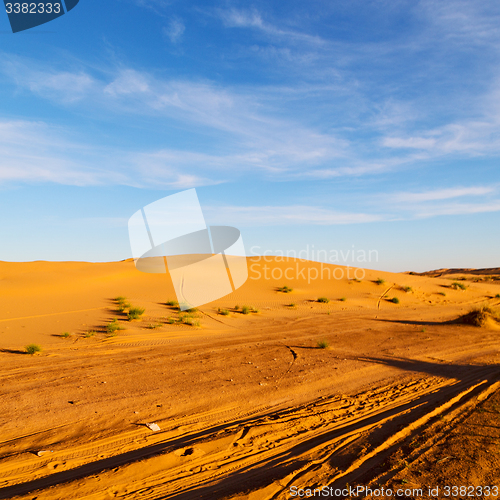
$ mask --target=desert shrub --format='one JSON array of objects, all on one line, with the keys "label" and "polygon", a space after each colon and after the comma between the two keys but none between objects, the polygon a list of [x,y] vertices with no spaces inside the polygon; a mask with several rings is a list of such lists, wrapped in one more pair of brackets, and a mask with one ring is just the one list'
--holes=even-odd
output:
[{"label": "desert shrub", "polygon": [[35,344],[30,344],[25,346],[25,352],[28,354],[33,355],[36,353],[41,351],[42,349],[39,345]]},{"label": "desert shrub", "polygon": [[443,296],[446,296],[446,293],[444,292],[439,292],[437,293]]},{"label": "desert shrub", "polygon": [[167,320],[167,321],[169,324],[173,324],[177,322],[176,321],[175,318],[171,317],[170,316]]},{"label": "desert shrub", "polygon": [[106,328],[107,333],[110,334],[114,333],[119,330],[122,330],[123,328],[118,322],[118,321],[115,317],[114,320],[107,324],[105,328]]},{"label": "desert shrub", "polygon": [[347,298],[345,297],[341,297],[339,300],[343,302],[347,300]]},{"label": "desert shrub", "polygon": [[221,309],[223,310],[219,310],[219,314],[220,314],[224,316],[228,316],[230,314],[229,310],[225,309]]},{"label": "desert shrub", "polygon": [[129,310],[128,315],[128,319],[129,321],[142,318],[140,317],[145,313],[145,308],[137,307],[130,307]]},{"label": "desert shrub", "polygon": [[466,314],[461,317],[462,322],[476,326],[484,326],[489,318],[491,318],[497,321],[500,321],[500,314],[490,306],[488,304],[484,304],[480,306],[472,309]]},{"label": "desert shrub", "polygon": [[235,311],[238,311],[240,307],[239,305],[235,305],[234,308]]},{"label": "desert shrub", "polygon": [[410,293],[414,291],[413,290],[412,287],[408,286],[402,286],[402,290],[406,292],[406,293]]},{"label": "desert shrub", "polygon": [[68,338],[72,335],[68,332],[65,332],[61,334],[61,337],[66,338]]},{"label": "desert shrub", "polygon": [[385,280],[384,279],[379,278],[374,282],[378,285],[381,285],[385,283]]},{"label": "desert shrub", "polygon": [[167,302],[166,300],[166,305],[169,306],[178,306],[178,302],[174,300],[168,300]]},{"label": "desert shrub", "polygon": [[287,307],[294,308],[296,307],[296,304],[295,303],[291,303],[287,305]]},{"label": "desert shrub", "polygon": [[289,293],[293,291],[293,288],[289,288],[288,286],[278,287],[278,291],[284,293]]},{"label": "desert shrub", "polygon": [[321,297],[317,299],[317,302],[322,303],[328,303],[331,301],[326,297]]},{"label": "desert shrub", "polygon": [[149,329],[154,329],[159,328],[163,325],[160,323],[151,323],[146,327]]},{"label": "desert shrub", "polygon": [[85,335],[86,339],[87,338],[93,337],[96,333],[97,332],[93,330],[89,330]]},{"label": "desert shrub", "polygon": [[127,302],[126,297],[122,296],[119,296],[115,298],[115,300],[117,303],[117,308],[118,312],[122,313],[123,312],[127,309],[131,307],[131,306],[129,302]]},{"label": "desert shrub", "polygon": [[131,305],[129,302],[123,301],[125,302],[119,302],[117,308],[118,312],[122,313],[126,311],[128,309],[130,309]]},{"label": "desert shrub", "polygon": [[458,290],[458,289],[462,290],[466,290],[468,288],[462,283],[460,283],[456,281],[449,286],[453,289]]},{"label": "desert shrub", "polygon": [[496,294],[495,297],[496,298],[500,298],[500,294]]},{"label": "desert shrub", "polygon": [[252,307],[252,312],[257,314],[261,312],[262,311],[258,308]]},{"label": "desert shrub", "polygon": [[394,298],[390,299],[389,298],[390,302],[397,304],[401,303],[400,302],[398,298],[396,297],[392,297]]},{"label": "desert shrub", "polygon": [[320,349],[327,349],[329,347],[329,343],[325,340],[322,340],[317,342],[317,347]]},{"label": "desert shrub", "polygon": [[246,315],[251,313],[252,312],[252,308],[249,306],[244,306],[241,308],[241,312]]},{"label": "desert shrub", "polygon": [[200,322],[194,318],[190,316],[184,316],[181,321],[184,324],[191,326],[199,327],[200,326]]}]

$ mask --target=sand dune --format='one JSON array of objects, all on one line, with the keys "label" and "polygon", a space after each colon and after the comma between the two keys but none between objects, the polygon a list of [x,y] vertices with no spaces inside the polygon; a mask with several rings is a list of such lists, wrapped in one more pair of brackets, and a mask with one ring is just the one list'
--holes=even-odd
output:
[{"label": "sand dune", "polygon": [[[224,498],[257,499],[290,498],[290,489],[351,484],[389,484],[402,473],[401,460],[424,460],[459,422],[498,389],[498,331],[459,323],[455,319],[479,305],[499,306],[500,281],[460,281],[465,289],[452,286],[457,273],[406,275],[352,268],[268,257],[248,259],[250,278],[238,291],[200,308],[182,323],[176,307],[165,303],[176,298],[168,275],[138,273],[131,261],[100,264],[68,262],[0,263],[0,375],[2,380],[0,454],[0,498],[68,499]],[[126,311],[118,312],[117,296],[146,311],[140,320],[127,321]],[[390,459],[417,438],[421,440],[398,462]],[[42,352],[32,356],[23,353],[25,344],[41,344]],[[110,334],[105,328],[115,317],[122,328]],[[155,421],[162,430],[154,433],[144,425]],[[289,294],[278,290],[285,285],[293,289]],[[317,348],[320,340],[330,345],[327,349]],[[438,479],[437,467],[427,480]],[[317,302],[323,296],[330,302]]]}]

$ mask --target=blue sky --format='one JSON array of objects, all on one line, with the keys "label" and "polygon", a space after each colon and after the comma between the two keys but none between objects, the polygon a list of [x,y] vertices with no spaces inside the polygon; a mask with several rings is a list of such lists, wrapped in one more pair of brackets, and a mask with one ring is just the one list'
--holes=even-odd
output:
[{"label": "blue sky", "polygon": [[118,260],[130,257],[127,219],[142,206],[183,189],[196,187],[208,223],[233,225],[241,229],[248,254],[252,248],[276,253],[315,247],[323,250],[376,249],[380,258],[365,267],[394,271],[435,269],[441,267],[488,267],[500,265],[500,60],[500,4],[495,1],[427,1],[189,2],[158,0],[82,0],[74,10],[49,24],[12,35],[6,13],[0,15],[0,260]]}]

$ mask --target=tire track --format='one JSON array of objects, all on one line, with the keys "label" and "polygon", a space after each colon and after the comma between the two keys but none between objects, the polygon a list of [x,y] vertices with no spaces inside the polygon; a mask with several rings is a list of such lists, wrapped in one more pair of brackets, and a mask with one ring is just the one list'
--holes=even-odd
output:
[{"label": "tire track", "polygon": [[[361,442],[374,442],[373,447],[330,479],[334,483],[356,474],[360,474],[394,444],[407,437],[420,427],[478,392],[492,390],[497,387],[498,370],[493,372],[491,367],[478,367],[458,382],[432,377],[371,391],[352,397],[334,396],[297,407],[280,410],[261,409],[261,413],[224,419],[219,417],[217,424],[207,427],[199,424],[213,418],[218,412],[176,422],[165,432],[147,436],[157,442],[103,459],[94,461],[21,484],[0,488],[0,498],[23,494],[96,474],[127,465],[133,468],[142,459],[156,460],[154,456],[202,446],[214,449],[179,466],[166,470],[140,481],[141,487],[124,497],[137,499],[158,497],[184,500],[198,498],[215,499],[239,492],[244,485],[253,484],[257,490],[272,477],[280,482],[279,490],[264,498],[279,499],[291,485],[299,485],[314,478],[338,452],[350,446],[359,447]],[[36,462],[36,467],[47,466],[54,460],[60,461],[85,457],[95,457],[99,451],[122,447],[144,437],[147,433],[135,433],[129,436],[73,453],[62,453],[41,462]],[[179,429],[198,423],[198,429],[186,429],[179,435]],[[231,445],[222,449],[217,444],[229,440]],[[10,472],[14,475],[29,470],[24,467]],[[404,431],[392,432],[399,421]],[[230,407],[225,413],[234,415]]]}]

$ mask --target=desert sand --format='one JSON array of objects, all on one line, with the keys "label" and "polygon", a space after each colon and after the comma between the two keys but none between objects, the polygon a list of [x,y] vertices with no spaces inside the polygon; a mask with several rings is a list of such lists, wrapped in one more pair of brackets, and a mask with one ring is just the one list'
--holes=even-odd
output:
[{"label": "desert sand", "polygon": [[[405,494],[399,498],[429,498],[428,487],[452,485],[500,485],[498,443],[500,331],[494,320],[482,327],[462,323],[456,319],[479,305],[500,306],[498,268],[487,273],[470,270],[442,270],[422,275],[365,270],[359,281],[344,267],[276,258],[266,261],[249,258],[249,280],[234,293],[201,307],[180,323],[174,294],[169,275],[140,273],[131,260],[111,263],[56,262],[0,263],[0,498],[59,499],[284,499],[305,488],[345,488],[346,484],[407,490],[423,488],[423,495]],[[127,307],[120,312],[117,298],[146,310],[139,320],[127,321]],[[30,356],[23,349],[30,343],[41,345],[42,351]],[[297,273],[297,269],[318,270],[317,280]],[[115,319],[122,329],[110,333],[105,328]],[[319,275],[326,267],[341,280]],[[283,285],[294,289],[287,293],[279,290]],[[145,426],[156,422],[159,432]],[[270,268],[266,280],[263,266]]]}]

